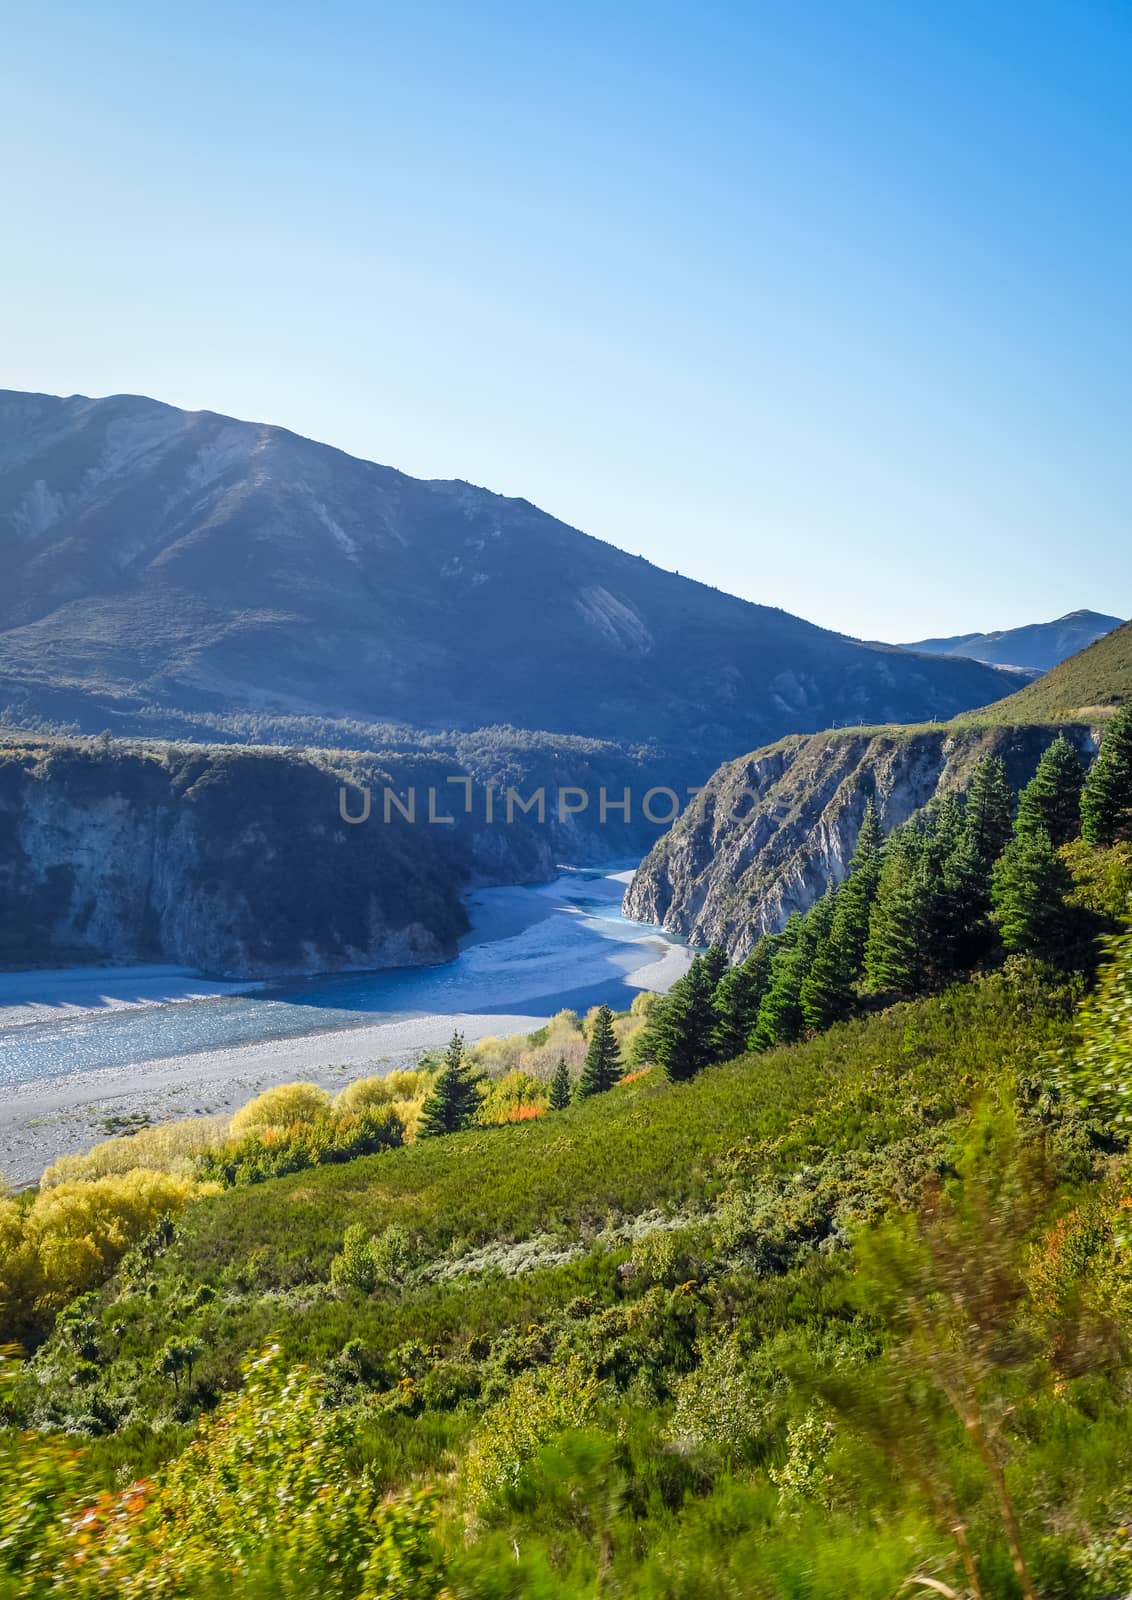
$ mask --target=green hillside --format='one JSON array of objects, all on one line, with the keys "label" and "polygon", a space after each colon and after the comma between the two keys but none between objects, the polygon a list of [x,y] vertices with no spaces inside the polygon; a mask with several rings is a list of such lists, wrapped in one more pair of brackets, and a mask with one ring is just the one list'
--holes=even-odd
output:
[{"label": "green hillside", "polygon": [[0,1600],[254,1600],[507,1600],[616,1595],[627,1600],[886,1600],[922,1589],[959,1600],[1102,1600],[1132,1592],[1132,1339],[1132,1165],[1132,931],[1120,932],[1132,878],[1132,707],[1112,716],[1088,775],[1069,739],[1051,739],[1020,795],[998,753],[977,758],[962,789],[930,802],[885,836],[870,805],[844,883],[732,966],[719,945],[695,956],[681,980],[622,1015],[563,1013],[526,1038],[451,1044],[412,1073],[352,1082],[333,1100],[315,1085],[276,1086],[226,1117],[150,1128],[56,1163],[35,1192],[0,1196]]},{"label": "green hillside", "polygon": [[[67,1592],[81,1595],[212,1594],[224,1559],[227,1594],[361,1594],[395,1600],[520,1596],[737,1596],[888,1600],[913,1574],[954,1581],[961,1558],[950,1523],[954,1495],[989,1598],[1018,1595],[995,1475],[947,1402],[947,1383],[962,1381],[1020,1508],[1026,1558],[1043,1598],[1096,1595],[1120,1554],[1114,1487],[1132,1477],[1132,1432],[1123,1398],[1126,1368],[1098,1307],[1132,1297],[1132,1277],[1115,1246],[1120,1200],[1096,1126],[1052,1099],[1040,1076],[1069,1036],[1072,996],[1019,969],[851,1023],[805,1043],[710,1068],[689,1084],[663,1085],[650,1073],[593,1100],[525,1125],[474,1131],[199,1199],[105,1286],[74,1303],[8,1396],[9,1415],[40,1431],[19,1444],[15,1480],[0,1473],[0,1511],[15,1519],[15,1549],[66,1551]],[[97,1563],[58,1532],[32,1490],[47,1475],[52,1496],[104,1493],[83,1522]],[[377,1238],[378,1277],[355,1285],[340,1267],[351,1227]],[[366,1584],[334,1565],[356,1546],[369,1550]],[[964,1326],[930,1320],[946,1283]],[[58,1593],[30,1572],[13,1596]],[[907,1307],[929,1318],[908,1342]],[[908,1219],[895,1234],[882,1223],[894,1207]],[[141,1472],[157,1486],[118,1494]],[[82,1454],[53,1441],[86,1434]]]},{"label": "green hillside", "polygon": [[1024,688],[972,715],[1004,723],[1092,721],[1109,709],[1132,701],[1132,621],[1118,628],[1055,667],[1042,677]]}]

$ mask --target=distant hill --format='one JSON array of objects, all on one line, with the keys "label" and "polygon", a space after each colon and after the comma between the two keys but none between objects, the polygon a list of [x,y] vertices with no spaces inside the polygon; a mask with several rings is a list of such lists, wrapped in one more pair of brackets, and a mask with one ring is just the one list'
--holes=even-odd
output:
[{"label": "distant hill", "polygon": [[64,398],[0,391],[0,713],[161,737],[183,736],[186,717],[297,717],[459,731],[500,724],[673,748],[705,774],[720,758],[790,732],[841,721],[946,717],[1001,696],[1004,678],[984,664],[862,643],[658,568],[568,526],[530,504],[460,482],[418,480],[273,427],[129,396]]},{"label": "distant hill", "polygon": [[999,722],[1095,721],[1095,714],[1132,701],[1132,626],[1131,622],[1122,625],[1053,669],[1045,676],[975,714],[977,718]]},{"label": "distant hill", "polygon": [[1123,619],[1086,610],[1076,610],[1048,623],[1033,624],[1006,630],[924,640],[902,646],[909,650],[949,656],[961,656],[991,664],[1046,671],[1122,624]]}]

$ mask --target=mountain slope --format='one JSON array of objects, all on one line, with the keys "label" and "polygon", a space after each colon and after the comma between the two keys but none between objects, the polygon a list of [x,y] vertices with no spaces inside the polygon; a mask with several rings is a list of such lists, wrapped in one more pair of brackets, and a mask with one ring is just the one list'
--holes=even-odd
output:
[{"label": "mountain slope", "polygon": [[1087,721],[1096,719],[1097,714],[1132,700],[1132,625],[1126,623],[1050,671],[1046,676],[975,714],[980,718],[1001,721],[1068,720]]},{"label": "mountain slope", "polygon": [[993,664],[1046,671],[1122,624],[1123,619],[1086,610],[1077,610],[1048,623],[1035,624],[988,633],[978,633],[918,641],[903,646],[909,650],[949,656],[962,656]]},{"label": "mountain slope", "polygon": [[955,719],[950,725],[839,730],[786,739],[717,769],[699,799],[651,849],[628,888],[625,912],[705,944],[718,940],[741,958],[762,932],[779,929],[792,911],[808,909],[830,883],[843,880],[868,799],[874,798],[886,833],[939,793],[962,788],[975,761],[984,753],[1003,756],[1011,785],[1018,789],[1030,776],[1059,726],[1087,761],[1096,750],[1100,725],[1112,706],[1132,700],[1132,626],[1132,622],[1104,637],[1033,684],[976,714]]},{"label": "mountain slope", "polygon": [[[1003,678],[984,665],[860,643],[667,572],[572,529],[529,504],[459,482],[423,482],[274,428],[123,395],[99,400],[0,393],[0,560],[7,578],[0,600],[0,705],[97,729],[147,708],[177,712],[265,711],[461,729],[501,723],[633,741],[649,739],[714,758],[790,732],[844,720],[948,716],[1000,694]],[[177,734],[151,718],[147,732]]]}]

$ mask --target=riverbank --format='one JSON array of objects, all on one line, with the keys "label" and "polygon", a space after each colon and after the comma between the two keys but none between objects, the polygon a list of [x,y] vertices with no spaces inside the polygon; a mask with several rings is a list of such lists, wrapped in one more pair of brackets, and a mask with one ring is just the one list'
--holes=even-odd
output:
[{"label": "riverbank", "polygon": [[299,1079],[318,1083],[334,1092],[356,1077],[379,1076],[414,1064],[422,1051],[444,1046],[457,1029],[471,1042],[490,1035],[533,1031],[547,1019],[543,1016],[482,1014],[418,1017],[149,1061],[19,1084],[4,1091],[4,1110],[0,1133],[0,1176],[16,1189],[36,1182],[45,1167],[61,1155],[80,1152],[124,1127],[233,1112],[267,1087]]},{"label": "riverbank", "polygon": [[207,979],[185,967],[152,964],[123,967],[87,967],[0,972],[0,1029],[144,1006],[165,1005],[256,991],[264,986],[254,982],[226,982]]},{"label": "riverbank", "polygon": [[[691,951],[655,930],[622,921],[618,912],[627,872],[565,874],[552,885],[479,890],[468,900],[473,926],[456,960],[442,966],[300,982],[290,986],[214,985],[173,969],[79,969],[70,973],[9,974],[24,986],[0,991],[23,1017],[20,1025],[0,1025],[0,1175],[17,1187],[32,1183],[57,1156],[82,1150],[124,1126],[230,1112],[269,1086],[302,1078],[335,1090],[351,1080],[413,1065],[422,1051],[442,1047],[458,1028],[470,1042],[491,1035],[534,1031],[561,1009],[585,1010],[601,1001],[625,1010],[641,990],[666,991],[686,969]],[[31,1006],[47,1006],[48,1021],[32,1022]]]}]

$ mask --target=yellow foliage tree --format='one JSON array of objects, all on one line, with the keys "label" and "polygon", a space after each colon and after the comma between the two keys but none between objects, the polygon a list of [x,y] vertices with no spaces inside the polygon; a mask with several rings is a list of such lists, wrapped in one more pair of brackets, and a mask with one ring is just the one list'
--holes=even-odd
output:
[{"label": "yellow foliage tree", "polygon": [[330,1114],[331,1098],[327,1091],[312,1083],[300,1082],[270,1088],[250,1101],[233,1116],[229,1134],[236,1140],[255,1130],[273,1127],[289,1127],[297,1124],[317,1121]]},{"label": "yellow foliage tree", "polygon": [[50,1319],[76,1296],[98,1285],[111,1273],[126,1251],[148,1234],[162,1217],[178,1213],[201,1188],[193,1181],[166,1173],[137,1170],[88,1182],[66,1182],[39,1193],[29,1207],[8,1199],[0,1203],[0,1343],[50,1323]]}]

